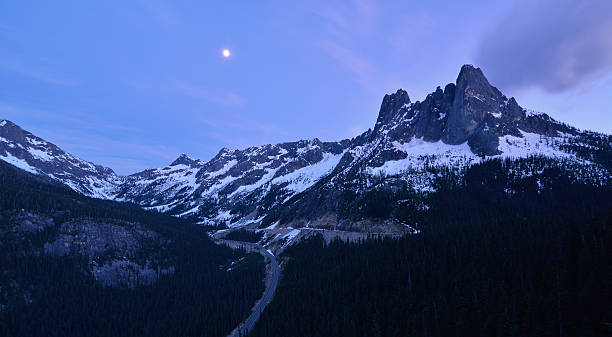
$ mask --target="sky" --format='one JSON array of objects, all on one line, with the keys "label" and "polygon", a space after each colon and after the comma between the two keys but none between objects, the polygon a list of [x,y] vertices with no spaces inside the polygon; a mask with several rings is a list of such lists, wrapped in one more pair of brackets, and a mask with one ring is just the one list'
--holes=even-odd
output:
[{"label": "sky", "polygon": [[[333,0],[285,1],[186,1],[179,0],[105,1],[20,1],[0,2],[0,119],[9,119],[29,131],[86,160],[109,167],[123,175],[168,164],[182,153],[204,160],[212,158],[221,148],[240,149],[264,144],[315,138],[331,141],[352,137],[373,126],[384,94],[405,88],[413,101],[421,100],[438,86],[454,82],[462,64],[480,66],[490,82],[509,97],[514,95],[521,106],[539,111],[580,128],[612,134],[612,0],[585,0],[418,1]],[[222,56],[225,47],[231,51],[229,59]]]}]

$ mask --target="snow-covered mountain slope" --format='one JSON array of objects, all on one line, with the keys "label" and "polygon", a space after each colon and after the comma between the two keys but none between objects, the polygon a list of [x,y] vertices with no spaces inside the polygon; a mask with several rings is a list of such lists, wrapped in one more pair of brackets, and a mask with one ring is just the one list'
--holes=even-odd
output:
[{"label": "snow-covered mountain slope", "polygon": [[[222,149],[214,158],[207,162],[198,161],[183,155],[169,166],[157,169],[147,170],[127,177],[118,194],[117,199],[139,203],[145,207],[182,216],[198,216],[204,223],[213,224],[229,221],[233,218],[231,211],[236,207],[250,209],[263,198],[273,196],[275,204],[305,190],[334,169],[350,142],[323,142],[315,140],[303,141],[248,148],[244,150],[234,150]],[[259,213],[250,211],[251,217],[245,216],[243,220],[250,220]]]},{"label": "snow-covered mountain slope", "polygon": [[0,120],[0,159],[29,172],[37,174],[43,174],[67,185],[74,190],[89,196],[108,199],[113,198],[122,180],[111,169],[85,161],[65,152],[55,145],[36,136],[7,120]]},{"label": "snow-covered mountain slope", "polygon": [[[546,136],[519,130],[520,136],[506,135],[499,138],[499,154],[488,156],[474,154],[467,143],[452,145],[442,141],[430,142],[414,137],[406,143],[379,138],[374,142],[355,147],[349,150],[332,173],[323,178],[307,190],[284,203],[267,210],[261,222],[261,228],[282,226],[295,228],[308,227],[320,227],[328,229],[344,229],[353,231],[392,232],[402,227],[414,226],[415,216],[428,208],[427,201],[429,196],[438,192],[439,186],[446,186],[449,180],[459,185],[469,169],[499,159],[502,164],[501,174],[508,176],[506,189],[509,194],[520,190],[521,182],[536,179],[540,189],[546,188],[552,174],[562,173],[564,181],[612,187],[612,165],[610,165],[612,137],[593,133],[580,133],[576,135],[560,134],[556,136]],[[598,158],[595,151],[603,155]]]},{"label": "snow-covered mountain slope", "polygon": [[[352,139],[335,142],[322,142],[317,139],[253,147],[242,150],[223,149],[209,161],[198,160],[182,155],[168,166],[144,171],[125,177],[118,177],[110,170],[78,159],[65,153],[55,146],[24,131],[8,121],[0,122],[0,158],[32,172],[45,174],[66,184],[79,192],[98,197],[135,202],[145,207],[178,216],[194,217],[203,224],[237,226],[250,224],[330,227],[359,230],[378,225],[380,221],[359,217],[372,193],[380,190],[383,196],[404,194],[408,190],[412,196],[424,196],[434,191],[441,176],[451,174],[460,177],[467,167],[494,158],[512,160],[536,156],[546,159],[542,165],[558,165],[577,180],[598,185],[610,185],[612,137],[591,132],[585,132],[556,121],[545,114],[533,112],[520,107],[514,98],[508,98],[489,83],[480,69],[467,65],[462,67],[456,82],[437,89],[422,101],[412,102],[404,90],[385,96],[374,128]],[[405,207],[420,208],[427,207],[419,201]],[[528,169],[522,175],[533,174]],[[400,202],[391,198],[388,203]]]}]

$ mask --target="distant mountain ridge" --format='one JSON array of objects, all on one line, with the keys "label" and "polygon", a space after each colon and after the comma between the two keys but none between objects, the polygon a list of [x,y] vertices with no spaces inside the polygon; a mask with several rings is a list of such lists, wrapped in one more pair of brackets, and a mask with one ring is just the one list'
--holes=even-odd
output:
[{"label": "distant mountain ridge", "polygon": [[576,178],[592,184],[610,184],[610,156],[612,140],[608,135],[582,131],[554,120],[546,114],[529,111],[521,107],[514,98],[508,98],[490,84],[480,69],[464,64],[455,83],[447,84],[443,90],[439,87],[422,101],[412,102],[404,89],[385,96],[374,128],[354,138],[335,142],[323,142],[317,139],[252,147],[242,150],[223,149],[209,161],[197,160],[183,154],[168,166],[147,170],[123,177],[117,175],[111,170],[79,159],[7,121],[0,122],[0,159],[29,171],[47,175],[86,195],[136,203],[147,209],[152,209],[178,216],[193,217],[203,224],[238,226],[242,225],[330,227],[364,231],[385,221],[401,228],[401,221],[394,221],[392,216],[383,216],[384,220],[344,213],[347,207],[358,209],[366,207],[359,201],[367,192],[407,190],[422,196],[435,191],[436,181],[443,172],[461,173],[466,167],[490,158],[522,158],[540,156],[556,161],[571,169]]},{"label": "distant mountain ridge", "polygon": [[111,199],[121,181],[112,169],[88,162],[65,152],[57,146],[38,137],[7,120],[0,120],[0,159],[31,173],[41,173],[67,185],[74,190],[86,195],[98,198]]}]

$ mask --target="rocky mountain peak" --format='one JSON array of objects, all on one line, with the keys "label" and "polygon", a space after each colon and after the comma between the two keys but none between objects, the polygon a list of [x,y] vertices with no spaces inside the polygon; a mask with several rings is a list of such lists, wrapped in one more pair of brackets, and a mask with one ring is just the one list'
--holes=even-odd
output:
[{"label": "rocky mountain peak", "polygon": [[169,165],[171,166],[182,165],[186,165],[192,167],[201,164],[201,161],[196,159],[192,158],[186,154],[183,153],[174,161]]},{"label": "rocky mountain peak", "polygon": [[93,196],[107,198],[113,193],[114,185],[118,178],[111,169],[82,160],[65,152],[57,146],[38,137],[7,120],[0,120],[0,159],[31,173],[37,174],[42,172],[56,180],[63,182],[79,192]]},{"label": "rocky mountain peak", "polygon": [[390,122],[401,110],[406,109],[411,102],[408,93],[402,89],[398,89],[396,93],[390,94],[386,94],[383,99],[375,127],[375,133],[384,125]]},{"label": "rocky mountain peak", "polygon": [[443,135],[444,142],[450,144],[460,144],[468,140],[472,135],[478,131],[485,119],[487,113],[496,114],[501,113],[500,109],[502,109],[507,99],[499,90],[491,85],[483,74],[482,70],[471,65],[464,65],[461,69],[456,81],[452,106],[448,114],[448,119],[446,129]]},{"label": "rocky mountain peak", "polygon": [[168,167],[150,169],[125,177],[118,177],[111,170],[82,160],[37,137],[8,121],[0,120],[0,159],[36,174],[44,174],[86,195],[137,203],[144,207],[179,216],[197,217],[204,224],[236,226],[266,220],[267,225],[280,220],[285,223],[334,213],[338,200],[338,188],[347,188],[357,192],[372,185],[370,177],[390,177],[401,186],[410,186],[417,191],[429,191],[436,179],[427,168],[444,167],[460,170],[489,156],[509,158],[539,155],[566,160],[578,160],[576,156],[563,148],[571,141],[571,135],[585,137],[590,135],[558,122],[544,114],[528,112],[520,106],[514,98],[507,98],[488,82],[481,69],[466,65],[461,68],[456,82],[437,87],[421,101],[411,102],[407,92],[401,89],[384,96],[375,127],[354,138],[335,142],[324,142],[317,138],[234,150],[223,148],[211,160],[204,162],[182,154]]},{"label": "rocky mountain peak", "polygon": [[[20,128],[19,126],[8,120],[0,120],[0,136],[9,139],[14,139],[17,141],[21,142],[25,141],[26,133],[29,134],[28,132]],[[36,136],[30,135],[33,139]]]},{"label": "rocky mountain peak", "polygon": [[567,133],[567,128],[560,127],[558,123],[551,123],[535,117],[527,118],[525,111],[513,97],[509,99],[489,83],[482,70],[472,65],[463,65],[455,83],[449,83],[442,90],[439,86],[422,101],[411,103],[407,93],[401,89],[384,97],[375,127],[369,139],[384,137],[387,141],[410,142],[414,137],[430,142],[441,141],[446,144],[457,145],[467,142],[473,153],[490,156],[500,154],[498,138],[507,135],[520,136],[519,128],[525,131],[554,136],[563,129]]},{"label": "rocky mountain peak", "polygon": [[229,156],[236,152],[241,152],[238,150],[233,150],[226,147],[222,147],[215,157],[216,158],[220,157]]},{"label": "rocky mountain peak", "polygon": [[460,71],[456,80],[456,85],[459,86],[465,87],[469,86],[486,90],[489,90],[490,84],[481,69],[474,66],[470,64],[466,64],[461,67]]}]

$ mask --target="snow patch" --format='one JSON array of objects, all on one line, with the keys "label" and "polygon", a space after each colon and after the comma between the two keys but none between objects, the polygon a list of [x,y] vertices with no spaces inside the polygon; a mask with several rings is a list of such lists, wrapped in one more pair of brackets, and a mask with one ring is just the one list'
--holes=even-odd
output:
[{"label": "snow patch", "polygon": [[42,150],[30,148],[27,151],[35,158],[44,161],[52,161],[53,159],[53,157],[47,152]]},{"label": "snow patch", "polygon": [[576,157],[559,149],[557,144],[560,138],[554,137],[548,137],[538,134],[521,131],[523,137],[519,137],[508,135],[501,137],[500,136],[498,149],[503,152],[503,153],[497,157],[508,158],[523,158],[535,155],[540,155],[555,158],[572,158]]},{"label": "snow patch", "polygon": [[38,174],[38,170],[34,167],[30,166],[24,159],[22,159],[15,157],[9,153],[6,153],[4,156],[0,155],[0,159],[3,160],[8,163],[26,171],[31,173]]},{"label": "snow patch", "polygon": [[293,240],[298,234],[299,236],[300,231],[299,229],[295,229],[290,232],[284,235],[283,238],[288,240],[289,241]]},{"label": "snow patch", "polygon": [[29,143],[33,145],[38,146],[46,145],[48,144],[44,141],[40,141],[36,139],[32,138],[26,138]]},{"label": "snow patch", "polygon": [[199,210],[199,205],[198,205],[178,215],[180,217],[181,217],[195,213]]},{"label": "snow patch", "polygon": [[[368,167],[367,172],[372,175],[401,175],[415,190],[423,192],[431,192],[435,175],[427,171],[427,167],[447,166],[453,169],[461,169],[484,160],[473,153],[467,143],[456,145],[445,144],[441,141],[435,142],[428,142],[418,138],[414,138],[406,143],[393,142],[392,144],[395,149],[405,153],[407,157],[403,159],[385,162],[381,167]],[[571,154],[563,151],[558,146],[564,139],[557,137],[548,137],[537,134],[521,131],[522,137],[507,135],[499,138],[499,144],[498,149],[503,153],[487,158],[525,158],[531,156],[538,155],[555,158],[576,158]]]},{"label": "snow patch", "polygon": [[387,174],[388,175],[396,175],[410,169],[424,170],[426,165],[467,165],[479,158],[472,153],[467,144],[467,142],[459,145],[451,145],[445,144],[441,141],[435,142],[428,142],[418,138],[413,138],[410,142],[406,143],[392,142],[393,146],[397,149],[407,154],[406,158],[399,160],[385,162],[382,166],[374,168],[369,168],[369,173],[373,175]]},{"label": "snow patch", "polygon": [[529,116],[540,116],[545,114],[542,112],[537,111],[529,109],[526,110],[526,115]]},{"label": "snow patch", "polygon": [[332,172],[339,162],[345,152],[335,155],[329,153],[325,153],[322,160],[315,164],[304,167],[293,172],[280,177],[278,177],[272,180],[272,184],[280,184],[286,182],[290,183],[284,188],[295,193],[299,193],[307,189],[323,177]]},{"label": "snow patch", "polygon": [[277,221],[271,225],[265,228],[270,230],[273,229],[274,229],[279,225],[279,221]]},{"label": "snow patch", "polygon": [[278,169],[278,168],[275,169],[268,169],[266,173],[256,182],[252,184],[248,185],[242,185],[238,187],[235,191],[230,194],[230,198],[238,194],[246,193],[254,190],[260,187],[272,179]]},{"label": "snow patch", "polygon": [[219,170],[208,173],[208,177],[206,178],[213,178],[227,173],[231,168],[237,164],[237,160],[235,159],[229,161]]}]

